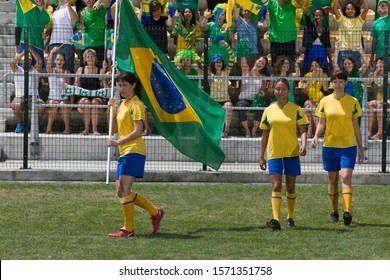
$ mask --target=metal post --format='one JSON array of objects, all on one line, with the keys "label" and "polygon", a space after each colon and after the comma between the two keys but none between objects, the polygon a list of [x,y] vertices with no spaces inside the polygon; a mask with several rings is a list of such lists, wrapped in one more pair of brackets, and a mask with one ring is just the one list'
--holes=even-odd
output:
[{"label": "metal post", "polygon": [[387,59],[385,59],[384,68],[383,91],[382,90],[383,94],[382,125],[382,159],[381,157],[382,165],[381,172],[383,173],[387,172],[386,169],[387,147],[387,110],[388,90],[388,86],[389,54],[389,30],[385,30],[385,44],[384,53],[386,58],[387,56]]},{"label": "metal post", "polygon": [[[368,161],[368,157],[367,153],[368,149],[368,136],[367,134],[368,130],[367,128],[368,124],[368,120],[367,113],[366,115],[365,113],[361,119],[362,140],[363,143],[362,143],[364,151],[365,159],[364,157],[364,162],[366,162]],[[368,108],[367,101],[367,83],[364,83],[363,97],[362,104],[363,111],[366,111],[366,108]]]},{"label": "metal post", "polygon": [[23,120],[24,124],[23,147],[23,165],[22,169],[28,169],[28,134],[29,122],[28,113],[29,105],[28,107],[29,97],[28,87],[29,83],[29,58],[28,60],[29,46],[28,38],[29,36],[28,30],[27,26],[24,30],[24,59],[24,111]]},{"label": "metal post", "polygon": [[[209,57],[208,50],[208,30],[204,31],[204,61],[203,74],[203,78],[204,84],[203,82],[204,91],[208,94],[210,95],[210,91],[208,77],[208,72],[209,62],[208,55]],[[205,171],[207,171],[207,165],[203,164],[202,170]]]}]

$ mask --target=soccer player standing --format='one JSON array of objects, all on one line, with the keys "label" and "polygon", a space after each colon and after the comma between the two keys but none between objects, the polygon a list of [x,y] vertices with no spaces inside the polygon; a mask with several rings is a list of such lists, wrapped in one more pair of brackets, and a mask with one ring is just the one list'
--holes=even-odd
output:
[{"label": "soccer player standing", "polygon": [[358,118],[362,116],[362,110],[357,99],[345,93],[344,89],[347,82],[347,77],[345,73],[341,71],[337,71],[331,75],[331,83],[333,83],[334,92],[321,100],[316,110],[315,114],[319,119],[315,135],[311,143],[312,148],[316,148],[318,143],[318,138],[325,128],[324,140],[322,149],[323,161],[323,167],[328,173],[328,192],[332,210],[330,222],[336,222],[339,220],[338,205],[338,183],[340,179],[342,186],[342,193],[344,208],[343,219],[345,225],[349,226],[352,221],[352,216],[350,210],[352,199],[352,175],[356,159],[359,164],[363,163],[364,157],[361,134],[359,125]]},{"label": "soccer player standing", "polygon": [[[267,226],[274,230],[281,230],[280,219],[282,179],[284,173],[286,177],[287,201],[288,214],[287,221],[287,227],[294,227],[295,223],[293,219],[296,195],[295,187],[296,179],[301,173],[299,156],[305,156],[307,136],[306,126],[308,122],[307,118],[301,107],[294,103],[288,100],[288,94],[290,90],[289,82],[284,77],[276,81],[274,93],[278,100],[265,109],[261,120],[260,127],[263,130],[262,135],[259,163],[262,170],[267,170],[267,163],[265,159],[265,151],[268,144],[268,153],[267,151],[269,177],[272,187],[272,196],[271,200],[273,216],[273,219],[267,222]],[[299,147],[297,136],[297,125],[301,136],[301,146]]]},{"label": "soccer player standing", "polygon": [[143,121],[145,118],[145,110],[144,105],[141,100],[141,95],[140,82],[133,73],[122,72],[117,78],[121,96],[123,98],[116,114],[115,99],[110,99],[108,104],[113,107],[110,109],[114,111],[112,122],[112,133],[118,133],[118,140],[106,139],[106,146],[118,146],[120,155],[117,166],[116,177],[116,182],[117,194],[121,200],[124,216],[124,226],[116,232],[108,234],[111,237],[134,237],[134,205],[139,206],[151,214],[152,225],[151,232],[156,233],[159,228],[161,220],[164,214],[164,210],[156,207],[138,193],[132,192],[132,186],[137,178],[143,178],[146,155],[146,147],[142,138],[143,126]]}]

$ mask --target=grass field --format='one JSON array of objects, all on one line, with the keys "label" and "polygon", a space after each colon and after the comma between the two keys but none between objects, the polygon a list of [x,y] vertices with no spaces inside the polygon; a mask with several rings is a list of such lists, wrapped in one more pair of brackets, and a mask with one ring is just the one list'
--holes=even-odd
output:
[{"label": "grass field", "polygon": [[[319,259],[328,260],[390,260],[390,212],[389,208],[390,187],[382,186],[357,186],[353,188],[353,203],[351,212],[354,219],[350,227],[345,227],[341,221],[335,224],[328,223],[330,208],[325,185],[297,185],[297,200],[295,216],[296,227],[288,230],[283,220],[281,232],[273,232],[265,227],[265,222],[271,218],[270,196],[271,190],[270,185],[235,184],[136,184],[133,189],[149,199],[156,205],[165,209],[166,215],[162,221],[160,232],[154,235],[149,232],[151,224],[147,213],[138,208],[135,214],[135,238],[114,239],[107,237],[107,233],[118,229],[123,224],[122,209],[118,199],[114,196],[115,188],[113,182],[108,186],[104,184],[30,183],[0,183],[0,237],[0,259],[84,260],[118,260],[122,259],[195,260],[229,259],[234,260],[315,260]],[[286,203],[283,197],[282,218],[286,218]]]}]

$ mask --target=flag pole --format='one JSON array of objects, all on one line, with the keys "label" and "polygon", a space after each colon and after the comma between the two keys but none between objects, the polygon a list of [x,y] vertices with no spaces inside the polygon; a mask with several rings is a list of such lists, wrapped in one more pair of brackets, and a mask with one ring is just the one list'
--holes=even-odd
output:
[{"label": "flag pole", "polygon": [[[110,98],[113,98],[114,94],[114,88],[115,80],[114,82],[116,71],[116,47],[117,39],[116,41],[117,36],[118,14],[118,7],[121,2],[122,1],[116,1],[115,6],[115,11],[114,30],[114,34],[112,58],[112,63],[111,67],[112,71],[111,76],[111,91]],[[106,185],[109,185],[110,163],[111,147],[108,147],[107,155],[106,176]],[[113,106],[109,106],[110,113],[109,116],[109,132],[108,130],[109,136],[108,134],[109,140],[112,136],[112,120],[114,112],[113,111]]]}]

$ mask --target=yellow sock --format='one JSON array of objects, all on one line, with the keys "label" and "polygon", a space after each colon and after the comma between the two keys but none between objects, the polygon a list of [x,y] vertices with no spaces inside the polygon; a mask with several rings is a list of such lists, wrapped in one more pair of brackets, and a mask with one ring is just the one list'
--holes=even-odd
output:
[{"label": "yellow sock", "polygon": [[272,206],[273,218],[278,221],[280,220],[280,216],[281,202],[281,192],[272,192],[271,202]]},{"label": "yellow sock", "polygon": [[135,194],[135,202],[134,200],[135,205],[142,208],[148,212],[149,214],[153,216],[157,214],[158,211],[156,207],[141,195],[136,193]]},{"label": "yellow sock", "polygon": [[293,218],[295,206],[296,198],[296,192],[292,193],[288,193],[287,191],[286,196],[287,200],[287,204],[288,214],[287,219]]},{"label": "yellow sock", "polygon": [[130,193],[130,195],[126,196],[121,198],[122,208],[123,206],[124,220],[124,228],[128,231],[133,231],[134,229],[134,203],[135,195],[134,193]]},{"label": "yellow sock", "polygon": [[338,211],[338,189],[333,190],[329,189],[328,190],[329,198],[331,205],[333,213],[334,211]]},{"label": "yellow sock", "polygon": [[351,205],[352,201],[352,188],[344,188],[342,189],[343,193],[342,195],[343,197],[344,211],[347,212],[351,211],[350,210]]}]

